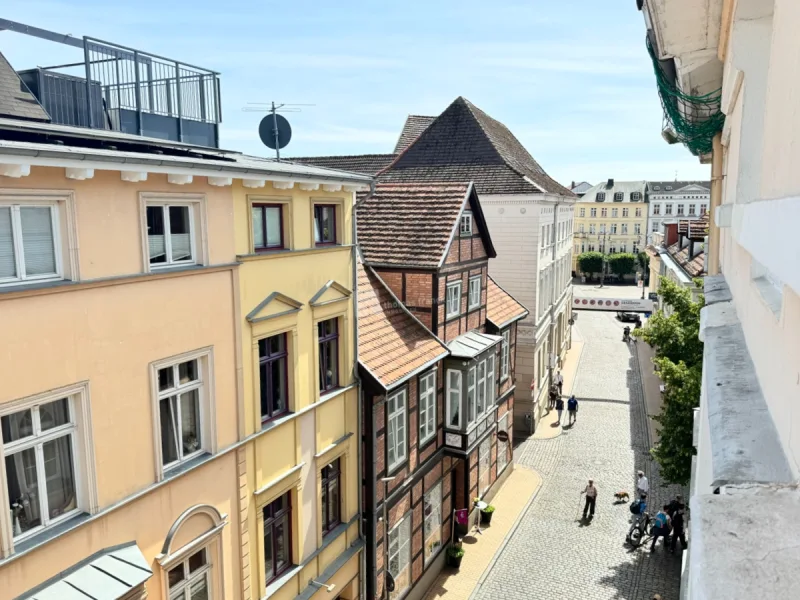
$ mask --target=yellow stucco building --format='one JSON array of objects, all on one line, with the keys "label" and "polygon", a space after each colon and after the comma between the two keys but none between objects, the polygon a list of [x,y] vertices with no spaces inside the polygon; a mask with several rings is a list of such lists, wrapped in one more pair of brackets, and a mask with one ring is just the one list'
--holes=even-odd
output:
[{"label": "yellow stucco building", "polygon": [[622,252],[638,253],[646,247],[648,209],[645,200],[646,181],[635,181],[621,182],[610,179],[608,181],[591,187],[575,204],[574,213],[574,246],[572,270],[577,272],[577,257],[584,252],[595,251],[610,254]]},{"label": "yellow stucco building", "polygon": [[334,595],[346,599],[359,598],[359,567],[362,542],[359,536],[359,431],[356,375],[353,208],[355,184],[274,182],[259,190],[233,184],[237,258],[240,262],[238,327],[241,332],[241,344],[245,435],[256,439],[240,451],[240,499],[241,555],[246,598],[331,598],[325,586],[334,586]]}]

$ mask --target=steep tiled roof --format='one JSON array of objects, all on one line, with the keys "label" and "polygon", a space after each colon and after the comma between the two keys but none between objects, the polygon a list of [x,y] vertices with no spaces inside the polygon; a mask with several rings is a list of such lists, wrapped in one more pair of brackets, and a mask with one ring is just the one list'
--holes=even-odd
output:
[{"label": "steep tiled roof", "polygon": [[395,154],[399,154],[409,146],[436,118],[435,116],[409,115],[407,118],[394,150]]},{"label": "steep tiled roof", "polygon": [[421,179],[444,181],[469,180],[474,182],[479,193],[539,193],[544,192],[574,197],[573,193],[550,178],[506,126],[489,116],[462,97],[458,97],[441,115],[436,118],[414,142],[403,151],[393,163],[378,175],[392,181],[417,181]]},{"label": "steep tiled roof", "polygon": [[446,356],[448,352],[445,346],[403,307],[402,303],[390,293],[376,274],[368,266],[358,264],[358,337],[359,361],[387,390],[437,359]]},{"label": "steep tiled roof", "polygon": [[511,322],[529,315],[527,309],[504,290],[489,276],[487,284],[487,320],[500,329]]},{"label": "steep tiled roof", "polygon": [[362,155],[350,155],[288,158],[287,161],[303,164],[363,174],[374,175],[387,166],[396,158],[396,154],[366,154]]},{"label": "steep tiled roof", "polygon": [[50,117],[34,96],[21,81],[19,77],[2,53],[0,53],[0,116],[41,121],[49,121]]},{"label": "steep tiled roof", "polygon": [[702,248],[697,248],[698,244],[695,242],[695,251],[698,253],[690,259],[689,256],[689,245],[681,249],[679,241],[667,248],[667,252],[684,271],[691,277],[699,277],[705,275],[704,268],[704,252]]},{"label": "steep tiled roof", "polygon": [[446,250],[471,187],[469,183],[441,183],[395,184],[381,182],[375,185],[374,192],[362,200],[357,208],[358,242],[366,264],[437,268]]}]

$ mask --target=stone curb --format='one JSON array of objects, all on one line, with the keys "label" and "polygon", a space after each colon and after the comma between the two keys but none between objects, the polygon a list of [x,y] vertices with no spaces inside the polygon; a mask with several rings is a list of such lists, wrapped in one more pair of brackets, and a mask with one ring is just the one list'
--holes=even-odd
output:
[{"label": "stone curb", "polygon": [[502,541],[499,547],[479,578],[473,590],[467,600],[475,600],[483,584],[502,554],[521,523],[523,518],[526,514],[543,487],[545,482],[543,477],[536,471],[528,467],[515,465],[515,469],[520,468],[526,469],[536,474],[540,478],[541,483],[520,512],[517,518],[508,532]]}]

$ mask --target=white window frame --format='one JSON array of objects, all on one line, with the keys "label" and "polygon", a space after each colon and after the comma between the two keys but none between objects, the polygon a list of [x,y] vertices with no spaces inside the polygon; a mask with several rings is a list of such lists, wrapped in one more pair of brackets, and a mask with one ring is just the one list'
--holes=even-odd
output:
[{"label": "white window frame", "polygon": [[[386,457],[387,471],[391,472],[406,462],[408,453],[407,416],[407,391],[405,387],[388,395],[386,409],[387,418],[386,445]],[[393,460],[389,457],[392,445],[394,455]],[[402,436],[398,436],[398,429],[402,429]],[[394,409],[389,405],[394,403]],[[389,443],[391,438],[394,443]]]},{"label": "white window frame", "polygon": [[473,216],[471,211],[465,211],[461,214],[460,223],[460,236],[469,236],[473,235]]},{"label": "white window frame", "polygon": [[474,309],[479,307],[481,303],[481,287],[482,275],[469,277],[468,305],[468,309]]},{"label": "white window frame", "polygon": [[640,201],[641,199],[641,193],[639,192],[632,192],[630,197],[631,201]]},{"label": "white window frame", "polygon": [[589,227],[589,234],[595,234],[596,230],[595,226],[594,224],[590,224]]},{"label": "white window frame", "polygon": [[610,233],[613,234],[617,234],[617,225],[616,223],[612,223],[610,226]]},{"label": "white window frame", "polygon": [[615,192],[614,197],[614,201],[623,201],[624,199],[624,193],[622,192]]},{"label": "white window frame", "polygon": [[635,210],[635,216],[637,217],[641,217],[642,215],[642,211],[641,207],[637,207]]},{"label": "white window frame", "polygon": [[[398,575],[408,568],[408,578],[409,585],[402,588],[397,588],[388,596],[393,600],[401,596],[412,585],[411,560],[411,512],[405,514],[392,529],[388,532],[388,563],[385,567],[392,575],[396,582],[399,578]],[[396,557],[400,565],[397,573],[391,573],[389,567]]]},{"label": "white window frame", "polygon": [[607,218],[608,212],[608,211],[607,207],[603,207],[602,209],[601,207],[601,217],[606,218]]},{"label": "white window frame", "polygon": [[641,234],[641,225],[640,223],[636,223],[635,225],[634,223],[634,234]]},{"label": "white window frame", "polygon": [[594,207],[590,209],[590,217],[596,217],[597,215],[597,211],[596,207]]},{"label": "white window frame", "polygon": [[614,218],[618,217],[618,208],[612,208],[612,218]]},{"label": "white window frame", "polygon": [[676,212],[676,216],[684,216],[684,204],[678,204],[677,207]]},{"label": "white window frame", "polygon": [[485,359],[477,364],[477,369],[476,382],[477,386],[476,403],[476,417],[482,415],[486,409],[486,402],[487,398],[486,391],[486,359]]},{"label": "white window frame", "polygon": [[477,420],[477,400],[476,396],[477,382],[477,374],[476,367],[472,366],[467,373],[467,423],[471,424]]},{"label": "white window frame", "polygon": [[[435,369],[419,377],[418,383],[419,393],[419,444],[421,445],[427,442],[435,436],[436,430],[436,399],[437,395],[436,384],[436,372]],[[422,388],[424,382],[426,389],[423,394]]]},{"label": "white window frame", "polygon": [[[441,479],[423,495],[423,556],[424,564],[427,565],[435,558],[444,546],[442,538],[442,492],[443,488]],[[429,545],[435,538],[438,533],[439,546],[434,550],[429,553]],[[425,514],[426,504],[431,506],[430,514]]]},{"label": "white window frame", "polygon": [[[168,472],[203,454],[215,454],[217,450],[214,369],[214,355],[212,346],[157,361],[150,364],[153,419],[153,439],[157,480],[162,480]],[[161,436],[160,401],[164,398],[182,394],[194,390],[198,390],[201,443],[197,451],[183,456],[183,448],[179,447],[181,456],[178,460],[168,464],[163,464]],[[158,391],[158,374],[161,369],[173,367],[177,370],[178,365],[190,361],[197,361],[198,380],[182,386],[178,383],[177,374],[174,374],[176,386],[167,391]]]},{"label": "white window frame", "polygon": [[[460,305],[461,305],[462,283],[459,279],[459,281],[447,283],[446,290],[446,318],[450,318],[459,316],[461,312]],[[455,300],[455,310],[451,310],[451,300]],[[457,290],[454,295],[454,290]]]},{"label": "white window frame", "polygon": [[[454,369],[448,369],[447,374],[447,381],[448,385],[447,390],[447,426],[450,428],[460,428],[462,424],[462,420],[463,410],[461,393],[462,377],[462,372]],[[453,399],[456,399],[458,410],[458,417],[457,422],[453,424],[453,415],[452,411],[453,407]]]},{"label": "white window frame", "polygon": [[496,399],[496,370],[495,372],[496,362],[495,348],[494,346],[486,360],[486,402],[484,411],[487,411],[492,408]]},{"label": "white window frame", "polygon": [[655,203],[657,204],[653,204],[653,215],[660,215],[660,206],[662,205]]},{"label": "white window frame", "polygon": [[[159,193],[140,193],[140,210],[143,266],[145,272],[157,272],[189,266],[209,264],[207,236],[207,204],[205,194]],[[150,257],[147,218],[147,210],[148,206],[188,206],[190,210],[190,245],[192,253],[192,260],[150,265]],[[166,248],[171,254],[171,248],[167,238],[168,222],[168,211],[165,211],[165,242]]]},{"label": "white window frame", "polygon": [[622,217],[625,218],[629,216],[629,209],[627,208],[623,208],[622,211]]},{"label": "white window frame", "polygon": [[696,216],[696,204],[689,204],[688,207],[688,215],[691,216]]},{"label": "white window frame", "polygon": [[[82,513],[95,513],[98,509],[98,501],[94,449],[91,435],[92,429],[88,382],[82,382],[0,405],[0,417],[35,408],[63,398],[68,398],[71,423],[51,430],[39,436],[4,444],[0,433],[0,549],[5,549],[0,558],[13,553],[14,544],[34,536],[70,518]],[[76,509],[52,519],[42,511],[41,515],[42,525],[19,536],[13,536],[14,525],[8,500],[8,484],[5,466],[5,454],[10,450],[15,452],[62,436],[66,431],[70,432],[76,502]],[[41,453],[37,452],[37,471],[45,474]],[[39,481],[39,496],[45,498],[40,489],[46,485],[46,476]]]},{"label": "white window frame", "polygon": [[670,203],[669,203],[665,205],[665,215],[672,215],[672,206],[674,206]]},{"label": "white window frame", "polygon": [[628,225],[627,223],[623,223],[621,226],[621,234],[623,235],[627,235],[628,233]]},{"label": "white window frame", "polygon": [[[61,226],[58,203],[51,201],[37,201],[33,200],[20,202],[10,201],[4,201],[0,195],[0,209],[10,209],[11,232],[17,277],[0,278],[0,287],[11,285],[26,284],[64,279],[64,275],[62,253]],[[50,210],[53,245],[55,272],[38,275],[27,275],[25,262],[21,218],[21,208],[49,208]]]},{"label": "white window frame", "polygon": [[581,217],[585,217],[585,208],[583,207],[580,208],[579,216]]},{"label": "white window frame", "polygon": [[[210,600],[214,600],[214,592],[212,579],[211,575],[212,567],[210,552],[208,547],[202,547],[188,555],[185,559],[174,564],[167,570],[167,583],[169,599],[174,600],[179,597],[185,600],[192,600],[191,591],[191,586],[201,579],[205,579],[206,585],[207,596]],[[168,573],[179,565],[183,565],[184,571],[186,575],[185,579],[177,584],[174,589],[168,584],[169,577]],[[193,573],[189,573],[189,558],[200,552],[205,552],[205,564]]]},{"label": "white window frame", "polygon": [[507,329],[502,332],[502,337],[503,339],[501,349],[500,372],[501,370],[501,382],[506,380],[509,376],[510,372],[510,329]]}]

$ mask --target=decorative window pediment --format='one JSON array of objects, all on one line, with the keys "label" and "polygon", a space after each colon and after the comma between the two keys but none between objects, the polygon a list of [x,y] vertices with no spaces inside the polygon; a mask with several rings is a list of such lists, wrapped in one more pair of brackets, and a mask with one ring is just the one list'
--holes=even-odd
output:
[{"label": "decorative window pediment", "polygon": [[257,323],[269,319],[297,312],[302,308],[303,304],[279,292],[272,292],[249,313],[246,317],[250,323]]},{"label": "decorative window pediment", "polygon": [[309,301],[310,306],[317,307],[326,305],[347,300],[352,296],[352,291],[335,281],[330,279]]}]

